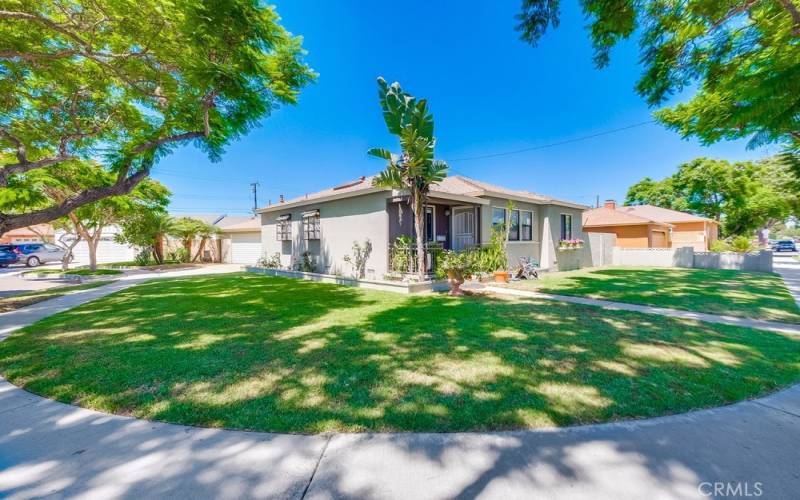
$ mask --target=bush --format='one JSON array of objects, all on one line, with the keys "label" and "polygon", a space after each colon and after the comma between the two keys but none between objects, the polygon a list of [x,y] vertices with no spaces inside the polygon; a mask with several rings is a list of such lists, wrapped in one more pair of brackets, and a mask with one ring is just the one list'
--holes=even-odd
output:
[{"label": "bush", "polygon": [[758,250],[756,246],[751,238],[747,236],[736,236],[731,239],[725,240],[717,240],[712,243],[710,247],[710,251],[715,252],[729,252],[746,253]]},{"label": "bush", "polygon": [[310,251],[306,251],[301,254],[301,260],[295,263],[295,268],[297,271],[313,273],[317,271],[312,260],[312,255]]},{"label": "bush", "polygon": [[713,241],[709,248],[711,252],[726,252],[731,251],[730,245],[726,240],[717,240]]},{"label": "bush", "polygon": [[732,251],[740,253],[746,253],[754,251],[756,249],[756,245],[754,245],[752,238],[745,236],[736,236],[730,243]]},{"label": "bush", "polygon": [[281,268],[281,258],[280,253],[276,252],[270,258],[264,257],[260,258],[257,264],[260,267],[279,269]]},{"label": "bush", "polygon": [[506,269],[508,265],[508,259],[506,250],[505,231],[501,228],[496,228],[491,232],[490,243],[486,246],[479,249],[476,261],[476,271],[487,273],[492,273],[496,271],[501,271]]},{"label": "bush", "polygon": [[151,259],[151,251],[148,249],[142,249],[134,256],[134,261],[137,266],[145,266],[149,264]]}]

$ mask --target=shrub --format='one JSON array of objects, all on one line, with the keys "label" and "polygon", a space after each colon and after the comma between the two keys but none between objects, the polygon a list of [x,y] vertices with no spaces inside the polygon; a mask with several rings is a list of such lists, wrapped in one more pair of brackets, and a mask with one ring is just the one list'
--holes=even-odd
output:
[{"label": "shrub", "polygon": [[466,278],[472,275],[475,270],[477,262],[478,252],[471,250],[457,252],[450,250],[445,250],[438,261],[438,265],[436,271],[437,278],[442,279],[447,277],[448,272],[460,274]]},{"label": "shrub", "polygon": [[756,247],[753,243],[752,238],[745,236],[738,236],[733,238],[730,244],[732,251],[740,253],[746,253],[754,251]]},{"label": "shrub", "polygon": [[726,252],[731,251],[730,244],[725,240],[721,240],[719,239],[711,243],[709,250],[712,252]]},{"label": "shrub", "polygon": [[301,260],[295,263],[295,269],[298,271],[311,273],[316,272],[315,266],[312,260],[312,255],[310,251],[306,251],[301,254]]},{"label": "shrub", "polygon": [[391,260],[391,270],[398,273],[406,273],[410,272],[411,263],[410,261],[411,255],[410,250],[412,242],[412,237],[405,235],[403,235],[396,238]]},{"label": "shrub", "polygon": [[134,260],[135,264],[139,266],[145,266],[149,264],[151,259],[151,251],[148,249],[142,249],[135,255]]},{"label": "shrub", "polygon": [[280,253],[276,252],[270,257],[261,257],[257,263],[259,267],[278,269],[280,269],[281,265],[281,259]]},{"label": "shrub", "polygon": [[508,260],[505,241],[505,230],[501,227],[493,229],[489,244],[478,251],[477,262],[477,271],[488,273],[505,270],[508,265]]}]

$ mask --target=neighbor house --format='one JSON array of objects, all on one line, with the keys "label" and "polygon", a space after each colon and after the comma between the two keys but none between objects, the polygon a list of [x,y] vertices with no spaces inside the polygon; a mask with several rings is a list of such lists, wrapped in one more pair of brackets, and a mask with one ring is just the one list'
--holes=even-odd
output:
[{"label": "neighbor house", "polygon": [[[413,218],[407,191],[372,186],[372,177],[362,177],[357,180],[260,209],[264,256],[270,257],[278,253],[283,267],[295,267],[306,251],[319,272],[348,274],[353,271],[344,256],[352,255],[353,242],[363,243],[368,239],[373,247],[366,266],[367,277],[382,279],[391,269],[392,246],[400,236],[414,237]],[[508,247],[509,260],[512,265],[518,262],[519,257],[529,257],[546,269],[557,265],[559,240],[582,238],[581,215],[586,206],[526,191],[505,188],[462,176],[451,176],[432,186],[424,215],[424,236],[427,247],[460,250],[488,243],[492,229],[508,220],[511,228]],[[513,211],[506,210],[509,200],[515,205]],[[428,266],[433,262],[428,255]]]},{"label": "neighbor house", "polygon": [[54,238],[54,230],[52,225],[48,224],[39,224],[32,226],[14,229],[0,235],[0,244],[16,244],[29,243],[52,242]]},{"label": "neighbor house", "polygon": [[624,248],[670,248],[693,247],[695,251],[708,251],[712,243],[718,238],[719,224],[713,220],[688,213],[650,205],[618,206],[614,200],[607,200],[603,207],[587,210],[583,215],[583,228],[588,233],[612,233],[616,235],[616,246]]}]

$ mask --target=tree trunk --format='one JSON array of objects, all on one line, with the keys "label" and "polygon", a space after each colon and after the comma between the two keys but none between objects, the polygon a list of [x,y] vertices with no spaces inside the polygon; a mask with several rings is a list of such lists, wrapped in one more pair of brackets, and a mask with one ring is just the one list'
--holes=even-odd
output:
[{"label": "tree trunk", "polygon": [[97,271],[97,249],[100,238],[100,230],[98,230],[93,237],[87,240],[87,243],[89,255],[89,267],[91,271]]},{"label": "tree trunk", "polygon": [[157,264],[163,264],[163,236],[158,234],[155,238],[153,246],[153,257]]},{"label": "tree trunk", "polygon": [[201,238],[200,243],[199,243],[197,252],[191,260],[191,262],[194,262],[198,260],[202,253],[206,244],[207,239],[205,238]]},{"label": "tree trunk", "polygon": [[412,209],[414,213],[415,229],[416,236],[417,256],[418,277],[420,281],[424,281],[426,273],[426,264],[424,238],[425,238],[423,224],[424,219],[422,194],[418,191],[413,189],[412,194]]}]

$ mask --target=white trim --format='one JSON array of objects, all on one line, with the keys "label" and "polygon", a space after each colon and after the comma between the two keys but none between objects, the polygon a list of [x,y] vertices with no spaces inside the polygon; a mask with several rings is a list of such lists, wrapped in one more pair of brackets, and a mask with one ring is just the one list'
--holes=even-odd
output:
[{"label": "white trim", "polygon": [[427,220],[426,223],[425,229],[426,233],[426,242],[437,243],[436,236],[437,238],[436,227],[436,205],[425,205],[425,216],[427,217],[428,210],[431,210],[432,218],[432,239],[430,240],[427,239]]},{"label": "white trim", "polygon": [[561,212],[559,214],[559,241],[562,241],[561,235],[563,227],[561,215],[566,215],[570,217],[570,234],[567,240],[575,238],[574,229],[573,214]]},{"label": "white trim", "polygon": [[256,210],[256,214],[269,213],[312,204],[316,204],[324,202],[382,192],[392,191],[388,188],[376,187],[371,187],[360,190],[339,193],[284,203],[281,203]]}]

